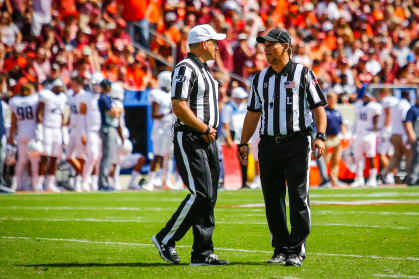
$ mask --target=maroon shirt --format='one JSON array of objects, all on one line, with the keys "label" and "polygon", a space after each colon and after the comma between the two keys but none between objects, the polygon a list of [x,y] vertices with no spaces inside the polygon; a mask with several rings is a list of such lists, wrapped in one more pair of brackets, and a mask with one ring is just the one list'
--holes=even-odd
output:
[{"label": "maroon shirt", "polygon": [[123,51],[123,50],[127,45],[131,44],[131,40],[129,35],[125,33],[124,33],[119,36],[114,36],[111,38],[111,42],[113,49],[113,51],[119,52]]},{"label": "maroon shirt", "polygon": [[105,57],[108,56],[108,50],[110,41],[108,35],[105,33],[103,33],[103,37],[101,41],[98,41],[98,39],[96,36],[92,36],[91,39],[91,43],[93,43],[94,44],[96,49],[101,57]]},{"label": "maroon shirt", "polygon": [[217,42],[219,53],[220,51],[220,56],[224,66],[229,72],[233,71],[234,65],[233,59],[234,53],[232,48],[231,47],[230,42],[229,42],[226,40],[222,40]]}]

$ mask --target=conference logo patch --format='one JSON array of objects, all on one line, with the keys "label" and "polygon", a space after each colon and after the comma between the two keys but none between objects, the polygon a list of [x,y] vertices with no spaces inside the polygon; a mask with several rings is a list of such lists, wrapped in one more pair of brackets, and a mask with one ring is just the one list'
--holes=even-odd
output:
[{"label": "conference logo patch", "polygon": [[312,82],[312,85],[316,86],[318,83],[317,79],[313,79],[315,80],[312,80],[311,84]]}]

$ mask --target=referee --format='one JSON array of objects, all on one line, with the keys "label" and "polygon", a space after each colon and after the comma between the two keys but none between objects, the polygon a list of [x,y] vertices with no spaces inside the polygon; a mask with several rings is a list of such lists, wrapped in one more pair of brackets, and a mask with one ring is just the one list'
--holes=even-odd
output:
[{"label": "referee", "polygon": [[211,266],[228,265],[228,261],[221,260],[215,255],[212,240],[212,236],[215,225],[214,212],[217,196],[218,181],[220,172],[218,153],[216,141],[216,130],[219,124],[218,95],[218,85],[210,73],[206,61],[215,59],[215,52],[218,48],[216,41],[226,39],[226,34],[217,34],[210,25],[198,25],[191,29],[188,35],[188,41],[190,52],[186,58],[177,64],[172,74],[172,101],[173,111],[176,116],[174,127],[174,155],[180,176],[191,193],[186,197],[172,217],[161,231],[152,237],[153,242],[158,249],[161,257],[168,262],[179,265],[180,261],[175,250],[175,242],[183,238],[189,229],[193,227],[194,242],[190,266],[196,266],[207,265]]},{"label": "referee", "polygon": [[[252,136],[261,117],[259,152],[260,174],[263,193],[265,201],[267,221],[271,234],[271,244],[275,250],[273,257],[267,262],[296,266],[301,266],[305,255],[306,240],[310,231],[310,213],[308,192],[309,186],[309,172],[311,157],[311,126],[312,120],[311,109],[314,113],[317,132],[316,139],[313,144],[313,149],[318,150],[317,158],[321,157],[325,148],[327,118],[324,107],[327,103],[315,76],[310,69],[291,60],[291,36],[285,31],[273,28],[267,35],[257,37],[257,42],[265,44],[265,54],[270,67],[255,75],[248,101],[248,108],[243,127],[239,155],[243,164],[247,164],[247,143]],[[285,199],[287,186],[288,186],[291,232],[288,231]]]}]

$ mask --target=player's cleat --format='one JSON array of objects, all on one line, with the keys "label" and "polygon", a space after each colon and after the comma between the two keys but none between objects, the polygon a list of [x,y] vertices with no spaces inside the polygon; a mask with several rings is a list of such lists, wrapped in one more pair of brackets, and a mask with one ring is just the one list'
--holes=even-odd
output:
[{"label": "player's cleat", "polygon": [[286,260],[287,260],[287,256],[286,256],[283,254],[277,254],[279,255],[274,255],[271,259],[267,261],[267,263],[272,264],[285,264]]},{"label": "player's cleat", "polygon": [[13,190],[9,188],[2,185],[0,185],[0,194],[13,194],[14,192]]},{"label": "player's cleat", "polygon": [[330,188],[332,185],[332,183],[328,180],[324,180],[319,186],[319,188]]},{"label": "player's cleat", "polygon": [[98,188],[98,191],[107,192],[115,191],[115,189],[109,186],[102,186]]},{"label": "player's cleat", "polygon": [[219,260],[217,255],[213,254],[208,255],[210,256],[205,256],[193,258],[191,260],[190,266],[220,266],[229,265],[230,263],[229,261],[225,260]]},{"label": "player's cleat", "polygon": [[161,257],[166,261],[173,264],[179,264],[180,262],[180,260],[174,247],[170,247],[162,243],[158,240],[157,235],[152,236],[152,240],[154,244],[158,250]]},{"label": "player's cleat", "polygon": [[51,184],[47,186],[47,191],[51,191],[56,193],[60,193],[61,192],[59,188],[55,185],[53,184]]},{"label": "player's cleat", "polygon": [[350,185],[351,187],[356,188],[360,187],[365,186],[365,183],[364,178],[356,178],[354,182]]},{"label": "player's cleat", "polygon": [[375,179],[370,179],[367,181],[367,185],[374,188],[377,187],[377,180]]},{"label": "player's cleat", "polygon": [[90,191],[90,186],[88,182],[84,182],[83,184],[82,182],[82,189],[83,191],[88,192]]},{"label": "player's cleat", "polygon": [[176,187],[170,180],[168,180],[163,184],[162,188],[165,190],[172,190],[176,191],[177,190],[181,190],[177,188]]},{"label": "player's cleat", "polygon": [[286,266],[302,266],[302,264],[303,258],[300,256],[295,254],[291,254],[288,258],[285,263]]},{"label": "player's cleat", "polygon": [[153,191],[154,189],[154,185],[151,181],[147,183],[142,186],[143,189],[149,191]]},{"label": "player's cleat", "polygon": [[258,175],[256,176],[255,176],[253,181],[252,182],[249,186],[251,189],[260,189],[261,187],[261,183],[260,176]]}]

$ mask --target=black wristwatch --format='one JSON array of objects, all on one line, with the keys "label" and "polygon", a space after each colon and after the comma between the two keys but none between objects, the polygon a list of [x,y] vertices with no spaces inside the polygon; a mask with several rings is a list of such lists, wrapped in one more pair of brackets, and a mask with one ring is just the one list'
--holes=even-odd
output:
[{"label": "black wristwatch", "polygon": [[318,132],[316,136],[316,139],[320,139],[324,141],[328,140],[327,139],[327,135],[325,133],[319,132]]}]

